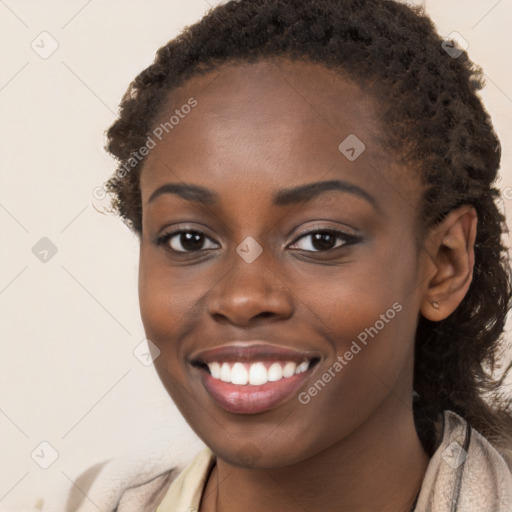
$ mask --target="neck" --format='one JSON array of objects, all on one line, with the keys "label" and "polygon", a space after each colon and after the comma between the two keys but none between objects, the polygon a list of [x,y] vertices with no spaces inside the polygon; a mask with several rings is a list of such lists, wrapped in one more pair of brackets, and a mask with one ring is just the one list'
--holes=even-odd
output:
[{"label": "neck", "polygon": [[292,466],[270,469],[247,469],[233,466],[218,458],[206,486],[201,510],[205,512],[232,512],[242,510],[249,512],[261,512],[272,510],[283,512],[294,512],[298,509],[328,512],[409,512],[419,490],[429,459],[423,448],[415,430],[412,410],[392,394],[388,399],[392,405],[385,403],[352,434],[327,450]]}]

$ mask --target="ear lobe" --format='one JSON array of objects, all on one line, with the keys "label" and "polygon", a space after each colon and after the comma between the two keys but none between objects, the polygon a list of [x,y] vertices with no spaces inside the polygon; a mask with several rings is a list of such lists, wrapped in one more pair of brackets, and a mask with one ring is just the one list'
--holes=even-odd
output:
[{"label": "ear lobe", "polygon": [[438,226],[429,233],[425,244],[430,255],[429,276],[425,277],[427,284],[420,309],[423,316],[432,321],[439,321],[445,319],[455,310],[465,297],[471,283],[474,265],[474,246],[476,238],[477,216],[475,209],[469,205],[464,205],[449,213]]}]

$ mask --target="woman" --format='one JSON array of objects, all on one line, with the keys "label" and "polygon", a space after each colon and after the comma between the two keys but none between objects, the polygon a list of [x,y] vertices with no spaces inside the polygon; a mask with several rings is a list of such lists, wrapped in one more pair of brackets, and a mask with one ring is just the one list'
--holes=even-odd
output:
[{"label": "woman", "polygon": [[[501,239],[505,224],[496,204],[500,145],[476,91],[482,86],[479,71],[451,41],[443,41],[422,12],[390,0],[242,0],[221,5],[158,51],[155,61],[134,80],[122,101],[120,117],[109,131],[108,149],[119,161],[118,170],[108,183],[115,209],[140,238],[139,300],[146,336],[160,352],[154,363],[161,381],[191,427],[208,446],[186,469],[169,467],[158,472],[143,473],[104,499],[101,510],[228,512],[234,510],[413,511],[508,511],[512,509],[510,397],[500,395],[500,381],[485,370],[497,361],[511,294],[507,253]],[[75,508],[83,512],[93,505],[83,497]],[[93,483],[107,481],[102,470]]]}]

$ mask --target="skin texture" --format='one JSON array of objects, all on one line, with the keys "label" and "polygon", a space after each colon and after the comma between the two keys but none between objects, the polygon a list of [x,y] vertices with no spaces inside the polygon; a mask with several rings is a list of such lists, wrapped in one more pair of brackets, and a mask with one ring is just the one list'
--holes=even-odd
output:
[{"label": "skin texture", "polygon": [[[146,335],[162,351],[154,363],[163,384],[190,425],[217,456],[217,463],[209,479],[201,506],[201,512],[321,510],[326,511],[409,511],[429,462],[414,428],[411,400],[415,330],[420,313],[434,321],[446,318],[461,302],[471,282],[476,218],[473,208],[464,206],[450,213],[424,240],[420,240],[418,214],[422,188],[414,170],[402,168],[380,143],[379,104],[342,75],[317,64],[276,60],[224,65],[214,72],[192,78],[172,94],[160,118],[166,120],[193,96],[199,104],[150,151],[141,175],[143,223],[140,251],[139,298]],[[264,340],[277,345],[321,353],[321,358],[302,390],[306,390],[342,356],[361,332],[373,325],[397,302],[402,308],[307,405],[295,396],[271,410],[256,415],[224,412],[209,396],[189,358],[192,353],[238,340]],[[349,192],[329,191],[297,204],[272,205],[272,193],[300,185],[339,178],[361,188],[374,198],[375,205]],[[218,194],[218,202],[204,206],[168,193],[148,202],[154,191],[166,183],[184,183],[204,186]],[[155,238],[179,229],[203,231],[205,238],[200,250],[174,254],[170,244],[156,245]],[[311,231],[344,232],[359,237],[353,244],[337,237],[328,251],[312,243]],[[235,250],[248,235],[257,241],[264,251],[253,263],[246,263]],[[351,162],[338,149],[339,144],[352,133],[365,143],[365,151]],[[178,233],[171,246],[183,250]]]}]

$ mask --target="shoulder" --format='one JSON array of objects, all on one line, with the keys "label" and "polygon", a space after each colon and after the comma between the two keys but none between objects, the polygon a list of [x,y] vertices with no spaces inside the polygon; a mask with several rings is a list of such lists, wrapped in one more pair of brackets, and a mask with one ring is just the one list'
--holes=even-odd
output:
[{"label": "shoulder", "polygon": [[507,511],[512,508],[512,473],[504,459],[492,444],[462,418],[452,411],[444,411],[443,418],[442,437],[427,469],[418,501],[417,512],[440,510],[453,510],[452,506],[456,504],[458,509],[470,512],[496,512]]},{"label": "shoulder", "polygon": [[153,512],[158,505],[173,481],[184,467],[180,464],[167,467],[156,466],[148,462],[139,466],[126,465],[126,461],[121,458],[102,462],[87,469],[74,480],[68,496],[64,512],[96,512],[100,510],[106,512],[116,512],[120,506],[127,512]]},{"label": "shoulder", "polygon": [[188,461],[172,455],[166,447],[162,447],[161,452],[156,453],[136,454],[128,454],[101,462],[90,467],[83,472],[73,481],[66,500],[65,512],[115,512],[119,509],[128,512],[153,512],[167,491],[171,484],[183,469]]},{"label": "shoulder", "polygon": [[129,445],[126,450],[106,460],[90,466],[71,482],[67,488],[63,506],[58,509],[66,512],[131,512],[154,512],[159,502],[177,476],[205,445],[192,432],[184,431],[179,440],[172,435],[167,425],[155,428],[137,442]]}]

